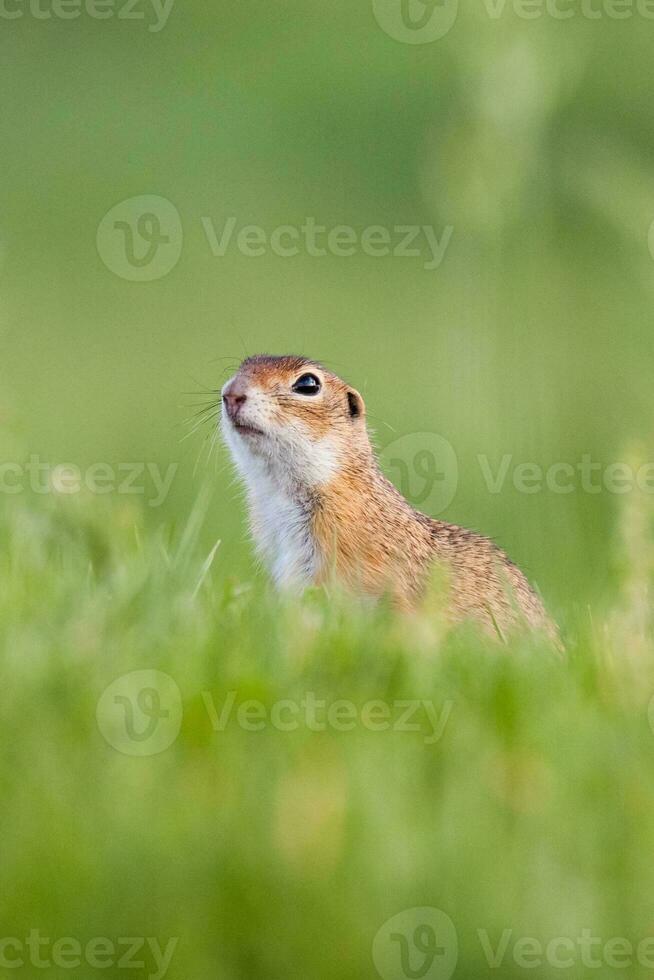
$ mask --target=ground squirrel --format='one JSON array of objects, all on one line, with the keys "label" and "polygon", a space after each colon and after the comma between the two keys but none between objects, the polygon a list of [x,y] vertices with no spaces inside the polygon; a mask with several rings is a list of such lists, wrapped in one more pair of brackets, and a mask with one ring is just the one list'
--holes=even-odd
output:
[{"label": "ground squirrel", "polygon": [[454,624],[473,617],[492,633],[504,636],[521,625],[555,636],[556,630],[524,575],[492,541],[467,529],[428,517],[414,509],[381,472],[367,431],[364,402],[359,392],[318,363],[303,357],[261,355],[247,358],[222,390],[222,427],[226,441],[246,488],[253,536],[257,550],[280,587],[298,591],[333,580],[355,594],[373,597],[389,595],[400,608],[410,610],[419,605],[436,563],[448,581],[445,615]]}]

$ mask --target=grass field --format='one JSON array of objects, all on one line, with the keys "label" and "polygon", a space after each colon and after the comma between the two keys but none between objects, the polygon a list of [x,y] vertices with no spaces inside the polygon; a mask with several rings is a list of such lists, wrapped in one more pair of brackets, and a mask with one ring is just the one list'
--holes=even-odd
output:
[{"label": "grass field", "polygon": [[[567,657],[527,641],[506,650],[465,633],[443,639],[425,622],[398,623],[387,610],[361,613],[313,593],[295,606],[280,606],[261,583],[250,585],[231,578],[217,549],[212,562],[198,544],[204,509],[200,502],[182,534],[144,531],[136,511],[97,502],[55,497],[5,510],[2,519],[2,677],[0,772],[1,814],[3,976],[46,976],[109,976],[280,978],[438,977],[607,976],[628,962],[627,977],[651,975],[654,930],[654,740],[647,709],[654,686],[654,652],[644,599],[654,554],[645,535],[647,512],[624,512],[625,547],[638,547],[612,610],[582,612],[566,624]],[[128,938],[145,949],[130,956]],[[7,968],[22,957],[23,969]]]},{"label": "grass field", "polygon": [[[654,12],[648,0],[274,0],[0,0],[0,632],[0,977],[147,977],[158,980],[478,980],[486,977],[649,977],[654,969],[654,621],[653,315],[654,303]],[[202,451],[202,411],[244,355],[298,353],[320,360],[361,391],[385,472],[419,509],[493,537],[540,589],[567,642],[564,658],[532,641],[503,648],[466,633],[443,637],[435,610],[417,621],[396,621],[386,608],[363,613],[317,593],[283,607],[251,560],[241,500],[225,453]],[[64,492],[72,468],[91,495]],[[448,11],[455,19],[438,39],[428,33]],[[625,464],[644,479],[624,489]]]}]

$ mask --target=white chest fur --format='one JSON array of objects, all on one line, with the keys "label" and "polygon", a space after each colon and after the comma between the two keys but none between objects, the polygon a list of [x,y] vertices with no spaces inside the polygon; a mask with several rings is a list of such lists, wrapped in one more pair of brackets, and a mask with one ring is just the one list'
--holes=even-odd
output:
[{"label": "white chest fur", "polygon": [[257,552],[270,571],[278,587],[300,592],[314,581],[320,566],[320,557],[311,530],[310,489],[302,486],[292,466],[281,462],[275,454],[261,457],[250,451],[240,437],[226,428],[225,437],[246,487],[252,535]]},{"label": "white chest fur", "polygon": [[257,551],[270,570],[277,585],[281,588],[300,591],[314,582],[321,566],[321,555],[312,532],[312,504],[317,490],[333,478],[339,467],[339,455],[329,435],[318,439],[300,423],[276,422],[269,414],[257,415],[256,400],[248,395],[249,413],[245,421],[266,430],[266,437],[251,443],[225,420],[224,436],[247,490],[252,534]]},{"label": "white chest fur", "polygon": [[260,480],[248,487],[252,534],[258,551],[270,570],[276,583],[280,588],[300,591],[312,583],[317,573],[320,562],[311,530],[311,514],[308,503],[300,503],[296,497],[292,497],[268,480]]}]

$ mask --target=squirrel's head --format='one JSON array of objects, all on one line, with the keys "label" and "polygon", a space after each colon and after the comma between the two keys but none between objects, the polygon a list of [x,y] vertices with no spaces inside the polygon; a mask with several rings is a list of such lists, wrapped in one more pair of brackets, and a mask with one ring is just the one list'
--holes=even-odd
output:
[{"label": "squirrel's head", "polygon": [[316,487],[329,482],[342,466],[367,459],[371,452],[365,421],[365,407],[361,394],[319,364],[303,357],[258,355],[244,360],[236,374],[222,389],[222,426],[227,444],[240,470],[246,477],[263,468],[269,475],[307,487]]}]

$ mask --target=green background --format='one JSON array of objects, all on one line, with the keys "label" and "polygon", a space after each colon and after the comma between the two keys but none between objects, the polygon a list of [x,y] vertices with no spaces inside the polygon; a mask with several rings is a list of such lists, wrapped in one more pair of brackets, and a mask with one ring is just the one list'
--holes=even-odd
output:
[{"label": "green background", "polygon": [[[151,33],[152,11],[142,3],[145,20],[35,19],[0,20],[0,82],[3,106],[0,223],[3,251],[0,335],[3,421],[12,438],[6,459],[37,453],[51,463],[151,461],[180,464],[166,507],[147,514],[152,522],[184,520],[204,478],[215,488],[206,544],[221,537],[224,566],[246,576],[250,568],[240,505],[224,450],[196,468],[203,432],[181,442],[198,387],[219,388],[227,365],[251,352],[300,352],[323,360],[364,392],[380,446],[405,433],[431,431],[445,435],[456,451],[460,472],[459,491],[444,516],[494,535],[529,571],[555,609],[595,599],[609,584],[618,498],[606,493],[518,493],[508,478],[500,495],[488,493],[476,456],[486,454],[494,470],[505,453],[517,462],[578,462],[585,452],[604,465],[623,459],[633,439],[649,437],[652,416],[651,305],[654,271],[647,240],[654,204],[650,170],[654,137],[651,108],[654,20],[585,17],[524,19],[509,6],[493,18],[479,0],[462,0],[452,31],[432,44],[404,45],[383,32],[367,2],[178,2],[161,32]],[[327,227],[410,224],[453,225],[452,239],[440,269],[426,272],[420,258],[243,256],[233,244],[224,258],[212,256],[200,219],[210,216],[219,230],[232,214],[241,225],[300,225],[308,215]],[[159,194],[177,207],[185,230],[181,259],[169,276],[153,282],[128,282],[108,271],[95,247],[101,217],[124,198]]]},{"label": "green background", "polygon": [[[404,910],[435,906],[453,919],[460,946],[455,980],[526,977],[513,943],[526,938],[623,937],[636,945],[653,933],[654,763],[653,512],[651,495],[519,493],[508,478],[500,494],[489,494],[476,457],[527,463],[647,461],[652,456],[652,307],[654,271],[647,238],[654,213],[653,19],[613,16],[527,19],[509,7],[493,18],[478,0],[462,0],[451,31],[429,45],[402,44],[380,29],[370,2],[177,2],[164,29],[155,34],[140,20],[0,17],[0,424],[0,462],[23,462],[33,453],[48,463],[179,465],[165,506],[151,509],[142,497],[0,495],[0,937],[137,937],[180,940],[168,980],[364,980],[377,976],[371,955],[375,934]],[[443,516],[492,534],[529,573],[564,628],[565,658],[527,637],[506,650],[465,632],[442,639],[437,614],[398,622],[388,610],[348,609],[318,593],[286,606],[254,574],[240,492],[222,447],[207,460],[209,424],[184,441],[187,420],[245,354],[300,352],[323,360],[363,392],[380,447],[417,433],[440,433],[455,449],[459,488]],[[271,230],[314,217],[320,225],[454,227],[443,264],[427,272],[422,258],[345,257],[211,255],[201,218],[221,226],[230,217]],[[233,719],[223,732],[212,729],[204,695],[221,707],[231,691],[266,708],[313,693],[325,703],[418,700],[452,712],[441,740],[427,746],[422,732],[351,730],[250,731]],[[182,256],[166,278],[130,282],[108,269],[95,247],[98,226],[116,204],[145,194],[163,197],[177,207],[183,226]],[[178,686],[183,723],[169,748],[130,740],[108,694],[130,677],[142,670],[161,671]],[[142,969],[3,971],[9,976],[151,977],[151,957]],[[482,928],[495,948],[506,928],[513,938],[500,970],[491,969],[477,938]],[[576,959],[567,972],[542,963],[533,977],[606,975]],[[650,967],[632,963],[628,977],[650,977]],[[418,453],[405,459],[419,488]]]}]

